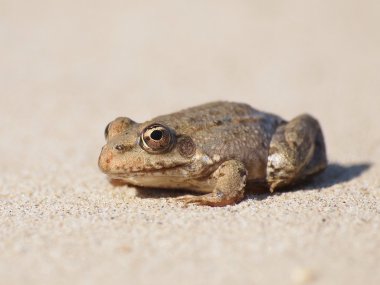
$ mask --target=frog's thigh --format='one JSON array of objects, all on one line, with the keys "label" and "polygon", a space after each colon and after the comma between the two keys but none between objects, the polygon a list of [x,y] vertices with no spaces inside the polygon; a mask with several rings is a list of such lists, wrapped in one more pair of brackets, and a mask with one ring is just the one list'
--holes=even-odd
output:
[{"label": "frog's thigh", "polygon": [[322,132],[318,121],[308,115],[301,115],[288,123],[279,127],[272,138],[270,145],[267,168],[267,179],[272,192],[277,188],[291,184],[323,170],[327,165],[325,146]]},{"label": "frog's thigh", "polygon": [[218,206],[222,206],[234,204],[239,201],[243,199],[244,195],[244,188],[246,183],[247,175],[247,171],[245,167],[241,162],[235,160],[231,160],[223,163],[219,167],[213,174],[211,179],[215,179],[215,186],[212,193],[207,194],[198,196],[192,195],[187,195],[176,199],[187,204],[192,203],[201,205]]}]

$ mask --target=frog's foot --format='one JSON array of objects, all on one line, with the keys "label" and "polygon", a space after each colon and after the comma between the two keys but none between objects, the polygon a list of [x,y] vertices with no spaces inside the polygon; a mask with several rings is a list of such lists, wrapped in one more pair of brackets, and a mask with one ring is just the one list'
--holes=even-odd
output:
[{"label": "frog's foot", "polygon": [[241,162],[233,160],[223,162],[219,167],[213,174],[211,178],[215,183],[215,186],[213,192],[203,195],[196,196],[194,195],[188,195],[176,198],[178,199],[175,200],[183,202],[187,205],[188,204],[192,204],[214,206],[220,206],[231,205],[236,203],[242,200],[244,196],[244,188],[246,184],[247,176],[247,170]]},{"label": "frog's foot", "polygon": [[292,184],[319,172],[326,168],[327,162],[325,147],[322,131],[317,120],[308,115],[302,115],[279,127],[271,140],[267,168],[267,180],[269,184],[271,192],[278,188]]}]

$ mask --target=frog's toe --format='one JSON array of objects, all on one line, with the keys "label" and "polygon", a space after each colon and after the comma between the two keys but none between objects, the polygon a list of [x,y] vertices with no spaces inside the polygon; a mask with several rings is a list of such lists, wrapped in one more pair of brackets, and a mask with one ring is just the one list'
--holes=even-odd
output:
[{"label": "frog's toe", "polygon": [[209,194],[197,196],[193,195],[188,195],[176,198],[176,201],[182,202],[186,205],[192,204],[199,205],[204,205],[208,206],[217,207],[236,204],[235,203],[239,201],[236,199],[226,199],[223,197],[214,193],[209,193]]},{"label": "frog's toe", "polygon": [[180,202],[186,205],[191,204],[198,204],[199,198],[202,196],[190,195],[185,195],[183,196],[174,198],[176,202],[177,201]]}]

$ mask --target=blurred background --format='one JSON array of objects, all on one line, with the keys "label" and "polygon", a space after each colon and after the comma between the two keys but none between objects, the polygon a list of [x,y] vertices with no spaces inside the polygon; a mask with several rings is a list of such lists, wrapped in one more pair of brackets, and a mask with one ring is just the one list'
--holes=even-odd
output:
[{"label": "blurred background", "polygon": [[[117,1],[42,1],[0,0],[0,98],[2,139],[0,143],[3,155],[13,159],[13,152],[5,151],[5,146],[21,140],[24,147],[32,137],[40,137],[41,141],[69,137],[75,132],[79,143],[85,136],[101,144],[103,127],[116,116],[123,115],[141,121],[186,107],[214,100],[226,100],[246,102],[257,108],[276,113],[289,119],[303,112],[310,112],[321,120],[329,141],[347,144],[350,137],[359,136],[364,140],[373,140],[367,135],[378,123],[374,117],[380,103],[380,41],[379,24],[380,1],[359,1],[225,1]],[[332,158],[342,150],[341,144],[328,145]]]},{"label": "blurred background", "polygon": [[[126,0],[92,1],[79,0],[47,1],[0,0],[0,149],[1,195],[16,195],[12,203],[4,202],[2,207],[16,213],[14,218],[8,218],[7,225],[0,232],[6,243],[0,243],[2,271],[10,280],[19,280],[17,270],[12,273],[11,264],[18,264],[23,272],[40,273],[37,283],[53,272],[53,281],[66,272],[75,272],[79,275],[87,269],[93,272],[111,272],[113,265],[120,269],[116,276],[123,280],[123,270],[144,273],[144,265],[139,263],[118,266],[125,260],[111,254],[109,250],[122,234],[107,228],[108,219],[100,230],[82,212],[73,217],[73,224],[62,224],[68,230],[61,236],[61,228],[51,217],[70,215],[65,207],[78,208],[80,195],[94,200],[85,207],[98,207],[93,213],[105,208],[99,203],[110,190],[105,177],[97,170],[97,158],[104,140],[103,131],[108,122],[119,116],[127,116],[138,121],[214,100],[224,100],[244,102],[262,110],[275,113],[289,119],[306,111],[319,119],[325,133],[330,161],[345,165],[375,165],[380,159],[380,31],[380,1],[372,0],[359,1],[351,0],[320,1],[242,0],[229,1],[195,0],[130,1]],[[285,271],[291,263],[279,248],[300,256],[299,261],[303,263],[313,260],[326,269],[330,277],[341,271],[336,280],[362,280],[375,263],[373,253],[379,240],[373,239],[371,229],[360,226],[336,234],[337,225],[331,227],[328,243],[316,242],[308,229],[299,235],[298,230],[308,223],[300,220],[292,235],[274,234],[266,227],[267,236],[272,236],[279,247],[267,248],[255,240],[256,247],[250,252],[242,241],[240,251],[233,248],[223,261],[223,251],[207,252],[206,242],[189,249],[196,255],[200,251],[200,259],[191,263],[191,256],[178,254],[171,264],[163,262],[162,267],[179,266],[178,257],[189,257],[190,270],[197,264],[228,264],[228,260],[242,261],[245,270],[252,260],[234,254],[249,252],[258,259],[262,254],[266,259],[256,263],[258,280],[265,280],[274,260]],[[379,188],[379,168],[374,166],[355,186]],[[357,256],[362,256],[371,266],[364,268],[355,266],[357,275],[347,277],[345,271]],[[42,197],[54,197],[41,203],[45,209],[35,212],[21,207],[28,199],[45,201]],[[136,205],[150,216],[149,207],[161,207],[163,201],[144,199]],[[128,224],[132,244],[144,249],[141,237],[133,230],[136,224]],[[79,238],[87,237],[79,247],[72,238],[72,229],[84,229]],[[372,209],[365,203],[359,208],[372,217],[379,205],[372,203]],[[115,204],[115,197],[110,197],[107,206],[113,211],[125,203]],[[156,256],[159,263],[172,248],[163,246],[165,250]],[[342,220],[338,210],[336,218],[340,221],[356,220],[349,214]],[[283,223],[269,223],[268,228],[281,229]],[[159,274],[163,271],[161,266],[147,262]],[[246,228],[237,226],[238,236],[247,234]],[[194,276],[182,268],[176,276]],[[108,234],[114,237],[111,243],[101,244],[98,240],[107,240]],[[323,249],[331,247],[336,250],[324,257]],[[25,252],[18,242],[30,244],[29,250]],[[114,263],[103,261],[103,255],[118,261]],[[300,239],[303,246],[299,248],[291,242]],[[216,224],[224,224],[222,211]],[[71,261],[63,266],[61,256]],[[31,233],[37,233],[32,242],[28,239]],[[361,243],[359,247],[352,246],[354,239]],[[326,205],[334,204],[338,193]],[[45,219],[54,226],[45,228]],[[154,248],[160,237],[149,245]],[[315,252],[307,252],[306,248],[316,248]],[[228,232],[220,232],[222,240]],[[166,246],[166,236],[162,235],[162,241]],[[333,172],[327,178],[339,175]],[[257,236],[264,236],[258,229]],[[179,240],[171,243],[179,246]],[[286,230],[293,228],[287,224]]]}]

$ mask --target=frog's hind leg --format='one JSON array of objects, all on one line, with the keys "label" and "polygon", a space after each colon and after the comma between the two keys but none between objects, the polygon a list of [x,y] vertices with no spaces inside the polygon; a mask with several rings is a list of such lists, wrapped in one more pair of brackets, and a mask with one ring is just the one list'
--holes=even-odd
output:
[{"label": "frog's hind leg", "polygon": [[323,135],[318,121],[309,115],[301,115],[286,124],[279,126],[272,138],[270,145],[267,167],[267,180],[271,193],[278,188],[296,183],[304,179],[325,169],[327,164],[325,145]]}]

